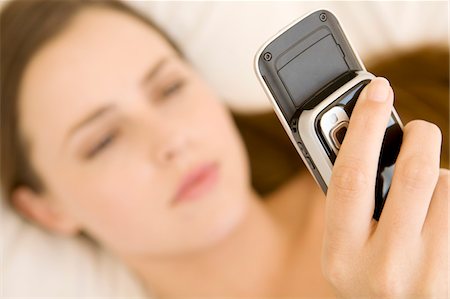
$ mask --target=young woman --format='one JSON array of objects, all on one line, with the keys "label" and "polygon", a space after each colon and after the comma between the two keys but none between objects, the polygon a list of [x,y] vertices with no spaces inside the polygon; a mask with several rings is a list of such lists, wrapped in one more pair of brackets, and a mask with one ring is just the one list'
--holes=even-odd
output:
[{"label": "young woman", "polygon": [[3,190],[17,211],[38,225],[63,235],[77,235],[82,231],[123,260],[135,272],[149,292],[161,298],[212,297],[342,297],[347,298],[382,297],[443,296],[447,295],[448,215],[448,171],[439,169],[441,134],[436,125],[423,121],[414,121],[407,124],[391,190],[379,222],[372,220],[374,205],[373,191],[379,150],[393,101],[393,92],[386,79],[377,78],[362,92],[354,111],[345,140],[336,163],[326,199],[309,174],[297,176],[265,200],[252,188],[247,154],[228,110],[182,56],[170,39],[149,21],[119,2],[111,1],[38,1],[11,2],[3,11],[1,18],[1,172]]}]

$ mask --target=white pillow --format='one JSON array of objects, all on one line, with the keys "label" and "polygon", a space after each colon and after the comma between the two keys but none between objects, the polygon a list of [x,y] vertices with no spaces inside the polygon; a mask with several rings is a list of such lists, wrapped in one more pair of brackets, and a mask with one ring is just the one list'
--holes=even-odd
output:
[{"label": "white pillow", "polygon": [[[253,68],[253,58],[257,50],[267,39],[293,20],[311,10],[323,7],[335,12],[362,58],[367,61],[372,55],[429,42],[447,42],[447,2],[257,2],[166,2],[134,1],[130,2],[150,15],[166,30],[172,35],[196,67],[233,109],[246,112],[270,109],[269,103],[254,75]],[[1,235],[0,288],[4,297],[79,298],[119,298],[143,298],[144,293],[140,285],[121,263],[103,251],[88,243],[75,239],[66,239],[48,234],[24,221],[3,204],[0,220]]]},{"label": "white pillow", "polygon": [[145,292],[131,272],[119,261],[87,240],[72,238],[65,238],[48,233],[22,219],[2,201],[2,213],[0,218],[1,236],[0,240],[1,252],[0,268],[1,272],[0,298],[32,298],[36,297],[51,298],[85,298],[89,297],[120,298],[145,298]]},{"label": "white pillow", "polygon": [[425,43],[444,43],[448,46],[448,2],[408,1],[328,1],[324,2],[320,1],[281,1],[263,2],[259,1],[237,2],[232,1],[200,2],[131,1],[129,2],[149,15],[176,40],[196,67],[233,109],[248,112],[270,109],[269,102],[254,74],[253,65],[254,56],[259,48],[266,40],[292,21],[313,10],[321,8],[329,9],[337,15],[356,50],[360,53],[362,60],[367,62],[373,56],[382,53],[389,53],[401,49],[409,48]]}]

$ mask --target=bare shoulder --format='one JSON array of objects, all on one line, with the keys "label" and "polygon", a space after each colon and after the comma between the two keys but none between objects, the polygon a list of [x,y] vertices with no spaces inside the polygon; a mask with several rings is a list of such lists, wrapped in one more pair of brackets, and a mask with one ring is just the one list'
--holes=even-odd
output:
[{"label": "bare shoulder", "polygon": [[322,217],[325,201],[325,196],[312,177],[308,172],[303,172],[298,174],[284,184],[274,192],[269,195],[266,199],[267,208],[272,214],[276,221],[295,235],[299,233],[303,235],[306,230],[310,230],[312,225],[314,227],[322,222]]},{"label": "bare shoulder", "polygon": [[306,298],[316,297],[327,298],[334,298],[333,290],[323,276],[321,270],[321,252],[323,231],[324,227],[325,205],[325,196],[309,173],[305,172],[294,177],[266,199],[268,209],[273,215],[276,222],[280,224],[285,232],[289,235],[289,239],[292,241],[290,249],[290,265],[292,266],[287,272],[285,279],[285,288],[293,293],[299,293]]}]

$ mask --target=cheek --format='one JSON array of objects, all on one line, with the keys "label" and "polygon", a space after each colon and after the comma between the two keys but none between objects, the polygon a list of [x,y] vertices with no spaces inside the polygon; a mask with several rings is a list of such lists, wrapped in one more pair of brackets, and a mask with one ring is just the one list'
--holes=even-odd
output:
[{"label": "cheek", "polygon": [[[231,112],[207,87],[204,90],[203,102],[201,106],[205,107],[203,115],[203,122],[198,125],[206,131],[206,139],[223,160],[230,164],[231,174],[238,177],[243,181],[241,183],[250,184],[249,161],[244,143],[240,134],[232,117]],[[235,183],[240,183],[238,180],[230,180]],[[202,120],[202,117],[197,118]]]},{"label": "cheek", "polygon": [[239,148],[242,152],[242,141],[233,119],[230,111],[223,102],[221,102],[217,95],[201,79],[197,78],[194,81],[194,90],[191,97],[195,99],[190,109],[195,111],[192,116],[192,123],[196,124],[196,129],[203,131],[207,134],[207,141],[213,145],[220,145],[221,151],[226,150],[228,148]]},{"label": "cheek", "polygon": [[192,131],[196,131],[201,132],[202,147],[206,148],[211,153],[218,159],[223,169],[223,175],[224,191],[227,197],[236,197],[240,199],[247,196],[251,190],[250,168],[248,154],[241,136],[235,123],[230,110],[225,105],[209,87],[201,79],[197,79],[195,85],[195,90],[194,103],[190,105],[193,112],[191,122],[193,124]]},{"label": "cheek", "polygon": [[57,195],[61,199],[64,210],[74,218],[86,232],[101,243],[111,248],[119,248],[129,246],[136,246],[143,242],[143,236],[151,236],[158,237],[160,227],[167,227],[170,220],[168,213],[168,202],[171,190],[170,184],[175,179],[156,172],[152,165],[144,163],[138,156],[129,154],[126,159],[116,159],[93,169],[89,173],[73,171],[69,178],[70,167],[65,167],[65,175],[52,179]]}]

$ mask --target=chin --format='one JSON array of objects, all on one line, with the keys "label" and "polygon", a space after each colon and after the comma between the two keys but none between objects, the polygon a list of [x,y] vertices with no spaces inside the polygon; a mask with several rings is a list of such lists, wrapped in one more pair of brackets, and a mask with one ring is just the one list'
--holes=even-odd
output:
[{"label": "chin", "polygon": [[[208,250],[223,243],[236,232],[238,231],[242,223],[246,219],[250,204],[248,200],[243,199],[248,197],[235,196],[232,200],[240,200],[239,202],[235,202],[232,204],[219,206],[209,214],[205,211],[209,216],[202,215],[201,220],[196,223],[195,227],[191,227],[192,229],[187,235],[189,239],[185,242],[184,248],[191,253],[197,253]],[[188,243],[190,248],[190,249],[185,248]],[[230,198],[224,200],[229,200]]]}]

